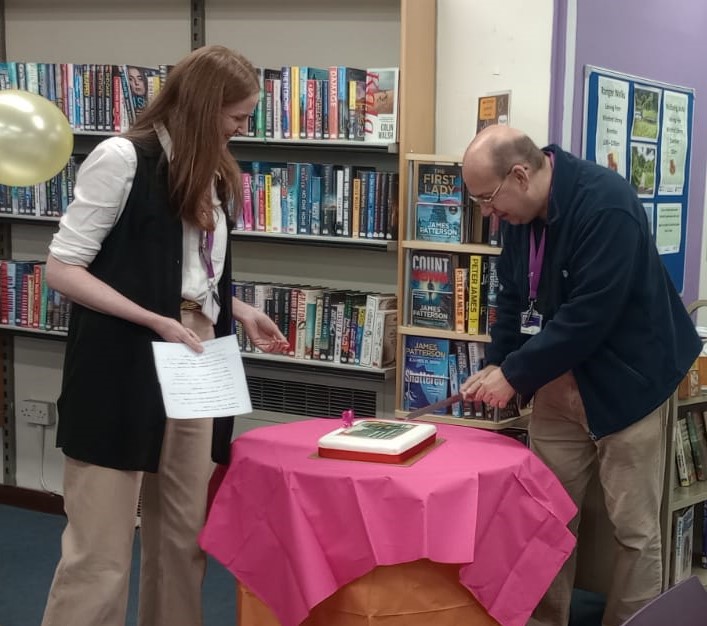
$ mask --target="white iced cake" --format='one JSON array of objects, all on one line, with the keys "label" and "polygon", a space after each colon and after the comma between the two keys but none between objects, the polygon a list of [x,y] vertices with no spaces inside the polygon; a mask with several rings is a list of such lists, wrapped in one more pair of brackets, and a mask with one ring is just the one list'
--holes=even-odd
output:
[{"label": "white iced cake", "polygon": [[352,426],[337,429],[321,437],[318,443],[320,457],[395,463],[404,461],[435,442],[437,429],[434,424],[394,420],[360,419],[354,421]]}]

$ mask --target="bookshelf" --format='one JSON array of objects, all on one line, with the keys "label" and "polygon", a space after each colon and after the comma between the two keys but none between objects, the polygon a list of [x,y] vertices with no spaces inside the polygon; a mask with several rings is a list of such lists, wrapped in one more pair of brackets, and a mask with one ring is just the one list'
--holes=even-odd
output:
[{"label": "bookshelf", "polygon": [[[413,304],[410,292],[413,251],[467,255],[481,255],[485,257],[497,257],[501,252],[501,247],[484,243],[463,243],[420,240],[416,238],[416,205],[420,165],[461,166],[461,157],[419,153],[421,154],[405,154],[407,174],[407,202],[402,206],[399,225],[398,266],[398,346],[396,388],[396,416],[403,419],[407,414],[405,399],[406,390],[405,371],[405,347],[408,336],[450,341],[450,356],[452,352],[452,342],[471,342],[483,345],[490,342],[491,338],[486,332],[475,334],[444,328],[414,325],[412,318]],[[445,415],[427,414],[423,419],[427,421],[460,425],[495,430],[500,430],[520,423],[524,416],[511,417],[495,420]],[[472,219],[470,213],[462,217],[462,233],[465,229],[473,242],[484,239],[474,233],[473,228],[467,228],[466,221]],[[461,241],[469,238],[460,237]]]},{"label": "bookshelf", "polygon": [[[294,64],[323,67],[334,64],[356,67],[400,67],[398,141],[388,144],[325,140],[234,138],[230,145],[239,160],[285,161],[290,160],[368,165],[399,171],[399,207],[406,203],[405,153],[432,151],[435,133],[435,92],[436,0],[368,0],[338,3],[318,0],[261,4],[258,0],[245,0],[236,6],[221,0],[192,2],[190,8],[177,0],[165,0],[160,7],[91,5],[64,0],[44,11],[14,0],[6,5],[8,59],[25,61],[126,63],[150,66],[177,61],[198,44],[221,44],[237,48],[260,68]],[[395,291],[397,275],[397,242],[263,233],[234,232],[231,236],[235,279],[318,283],[342,288]],[[254,354],[245,356],[247,373],[264,396],[271,395],[268,388],[284,384],[282,394],[305,390],[309,395],[292,410],[319,404],[327,408],[348,394],[366,394],[363,402],[375,401],[375,411],[393,415],[395,368],[363,368]],[[59,394],[64,334],[7,326],[0,329],[4,361],[5,407],[12,406],[15,397],[56,398]],[[0,258],[42,259],[58,219],[8,215],[0,217]],[[31,477],[40,461],[30,457],[36,435],[15,421],[11,411],[4,411],[8,419],[1,432],[4,449],[2,483],[38,489],[38,481]],[[75,131],[75,154],[87,154],[107,133],[93,131]],[[61,458],[53,449],[54,432],[48,428],[46,442],[48,471],[55,470],[54,484],[60,484]],[[138,42],[121,41],[107,52],[104,39],[118,26],[136,35]],[[267,405],[261,411],[271,422],[274,416],[293,417]],[[38,377],[34,373],[46,352],[49,365]],[[370,45],[360,46],[362,28],[374,39]],[[160,45],[153,43],[159,31]]]},{"label": "bookshelf", "polygon": [[[707,570],[698,565],[698,550],[703,547],[705,532],[700,532],[705,521],[698,505],[707,500],[707,480],[697,481],[688,486],[681,486],[678,479],[676,461],[676,442],[674,436],[678,418],[690,410],[707,411],[707,393],[685,398],[679,398],[677,389],[669,401],[666,444],[666,462],[661,517],[663,553],[663,588],[667,589],[671,584],[670,576],[674,558],[673,540],[674,528],[674,517],[677,512],[687,507],[694,506],[694,525],[692,574],[697,575],[703,585],[707,586]],[[707,306],[707,300],[697,300],[686,308],[691,316],[700,308]]]}]

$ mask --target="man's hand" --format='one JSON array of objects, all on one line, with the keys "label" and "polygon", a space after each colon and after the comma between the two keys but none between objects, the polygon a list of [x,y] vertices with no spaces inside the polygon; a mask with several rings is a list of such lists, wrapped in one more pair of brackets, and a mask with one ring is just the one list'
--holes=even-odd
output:
[{"label": "man's hand", "polygon": [[461,386],[460,390],[463,396],[465,401],[480,401],[485,403],[490,406],[504,408],[516,393],[503,374],[501,369],[497,366],[488,366],[467,379]]}]

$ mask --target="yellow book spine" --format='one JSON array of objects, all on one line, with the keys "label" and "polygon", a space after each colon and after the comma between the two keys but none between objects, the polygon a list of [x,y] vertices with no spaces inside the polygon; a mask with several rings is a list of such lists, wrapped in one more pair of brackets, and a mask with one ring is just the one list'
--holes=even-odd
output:
[{"label": "yellow book spine", "polygon": [[468,326],[467,329],[468,334],[476,335],[480,334],[480,328],[481,284],[481,277],[482,259],[480,255],[470,255],[469,282]]}]

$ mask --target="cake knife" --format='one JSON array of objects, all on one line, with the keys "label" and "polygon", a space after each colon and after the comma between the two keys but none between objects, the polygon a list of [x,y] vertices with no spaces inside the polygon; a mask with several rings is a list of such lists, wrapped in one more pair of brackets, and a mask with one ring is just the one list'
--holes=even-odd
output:
[{"label": "cake knife", "polygon": [[460,401],[464,398],[460,392],[449,397],[420,408],[414,410],[407,414],[404,418],[405,421],[413,420],[439,409],[449,406],[454,403]]}]

